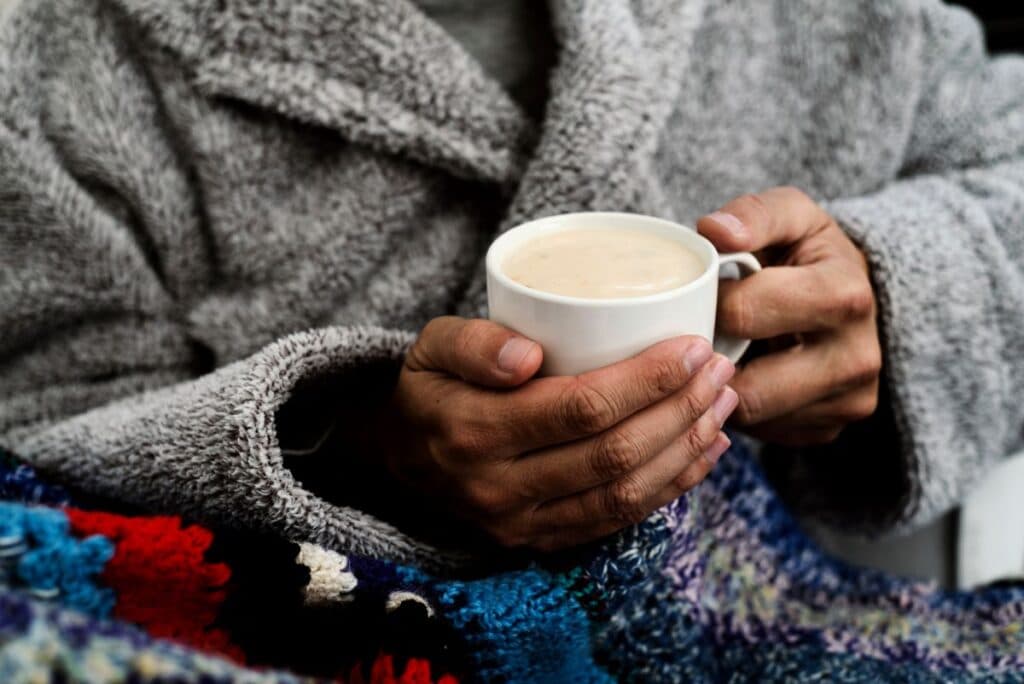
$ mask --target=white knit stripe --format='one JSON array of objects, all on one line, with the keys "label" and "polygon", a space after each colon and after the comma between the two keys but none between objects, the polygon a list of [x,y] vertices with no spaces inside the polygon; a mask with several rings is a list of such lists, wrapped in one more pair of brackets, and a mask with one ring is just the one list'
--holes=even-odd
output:
[{"label": "white knit stripe", "polygon": [[419,595],[408,591],[394,591],[389,594],[385,605],[387,612],[392,612],[404,603],[409,601],[419,603],[425,607],[428,617],[434,616],[434,611],[432,607],[426,599]]},{"label": "white knit stripe", "polygon": [[307,567],[310,572],[310,580],[304,590],[304,600],[307,605],[321,605],[352,600],[351,592],[358,586],[358,580],[348,569],[348,560],[345,556],[312,544],[301,542],[297,562]]}]

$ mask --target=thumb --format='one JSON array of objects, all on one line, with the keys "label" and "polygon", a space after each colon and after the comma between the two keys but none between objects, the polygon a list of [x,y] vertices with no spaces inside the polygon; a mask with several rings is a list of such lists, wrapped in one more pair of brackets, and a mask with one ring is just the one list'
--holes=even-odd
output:
[{"label": "thumb", "polygon": [[540,367],[543,356],[540,345],[496,323],[481,319],[469,319],[447,316],[434,319],[426,325],[407,356],[406,363],[412,370],[434,371],[448,373],[474,384],[496,388],[513,387],[521,384],[534,375]]},{"label": "thumb", "polygon": [[698,232],[710,240],[720,251],[746,251],[757,252],[768,247],[793,244],[831,224],[832,218],[804,192],[789,186],[766,190],[757,194],[747,194],[732,200],[717,211],[699,219],[697,223]]}]

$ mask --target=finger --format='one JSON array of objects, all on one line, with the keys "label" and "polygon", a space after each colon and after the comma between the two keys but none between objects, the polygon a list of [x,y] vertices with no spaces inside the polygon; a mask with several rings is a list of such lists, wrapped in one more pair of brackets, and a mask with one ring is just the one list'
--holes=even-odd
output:
[{"label": "finger", "polygon": [[659,507],[677,499],[681,496],[701,483],[710,473],[721,457],[733,443],[724,432],[720,432],[713,444],[703,453],[701,458],[695,460],[688,465],[680,475],[658,494],[658,500],[663,502]]},{"label": "finger", "polygon": [[837,394],[799,409],[792,413],[777,419],[788,421],[790,424],[812,428],[817,427],[827,427],[837,424],[847,424],[866,419],[874,414],[878,406],[879,381],[876,379],[851,390]]},{"label": "finger", "polygon": [[732,381],[732,385],[739,395],[739,405],[733,418],[739,425],[750,426],[782,416],[833,394],[839,387],[842,370],[841,359],[832,356],[832,345],[824,343],[805,343],[791,348],[754,359],[737,372]]},{"label": "finger", "polygon": [[655,345],[627,360],[577,376],[542,378],[530,383],[501,401],[494,409],[503,418],[502,425],[508,439],[520,448],[520,453],[582,438],[602,432],[639,411],[680,390],[713,355],[709,341],[695,335],[671,339]]},{"label": "finger", "polygon": [[[653,495],[645,504],[643,508],[650,512],[657,510],[677,499],[705,479],[721,456],[731,445],[729,438],[720,431],[701,456],[695,458],[671,481]],[[550,551],[574,546],[605,537],[631,524],[622,520],[605,518],[585,522],[581,524],[568,524],[556,529],[541,533],[532,545],[539,550]]]},{"label": "finger", "polygon": [[837,327],[873,315],[874,300],[870,282],[864,277],[844,277],[828,265],[836,262],[831,261],[803,266],[786,266],[769,268],[738,281],[725,280],[720,283],[717,326],[720,333],[750,339],[763,339],[801,332],[808,332]]},{"label": "finger", "polygon": [[406,363],[414,371],[423,370],[443,372],[459,377],[468,382],[484,386],[500,388],[520,385],[536,373],[542,362],[542,351],[540,345],[498,324],[482,319],[469,319],[447,316],[430,320],[407,355]]},{"label": "finger", "polygon": [[696,229],[722,251],[757,251],[770,246],[791,244],[830,225],[832,220],[827,213],[802,191],[789,187],[778,187],[755,194],[747,194],[732,200],[717,211],[698,220]]},{"label": "finger", "polygon": [[731,413],[738,401],[736,393],[727,386],[722,391],[714,406],[699,418],[690,429],[677,438],[655,458],[634,471],[614,481],[577,494],[540,505],[533,511],[532,522],[536,529],[558,529],[565,526],[583,525],[588,522],[605,521],[622,527],[639,522],[652,512],[656,497],[694,461],[711,448],[718,436],[725,417]]},{"label": "finger", "polygon": [[533,501],[545,501],[570,495],[625,476],[656,457],[706,413],[736,369],[724,356],[716,355],[713,359],[703,366],[681,390],[596,436],[525,455],[518,460],[510,472],[520,483],[517,488]]},{"label": "finger", "polygon": [[878,381],[882,363],[882,357],[874,321],[870,320],[864,323],[845,327],[840,334],[817,336],[812,340],[788,349],[758,357],[744,366],[731,381],[731,385],[739,394],[740,402],[734,418],[737,423],[747,427],[783,416],[822,400],[847,392],[864,385]]},{"label": "finger", "polygon": [[845,426],[868,418],[877,410],[879,382],[875,380],[848,392],[841,393],[784,415],[749,428],[751,434],[767,442],[789,446],[807,446],[825,444],[835,440]]}]

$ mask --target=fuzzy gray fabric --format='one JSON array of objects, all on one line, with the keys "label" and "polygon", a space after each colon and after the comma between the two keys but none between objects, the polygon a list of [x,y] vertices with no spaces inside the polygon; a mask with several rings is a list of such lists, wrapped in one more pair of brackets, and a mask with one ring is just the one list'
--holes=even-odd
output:
[{"label": "fuzzy gray fabric", "polygon": [[457,561],[363,512],[330,504],[305,490],[284,467],[274,417],[301,384],[320,378],[357,401],[369,368],[385,382],[413,335],[429,318],[449,311],[482,312],[481,255],[495,233],[524,219],[570,210],[601,209],[644,212],[688,222],[737,194],[779,184],[797,185],[824,202],[869,256],[881,301],[891,408],[900,437],[832,454],[796,454],[792,474],[807,492],[829,492],[828,472],[859,469],[871,487],[873,458],[892,467],[895,497],[854,496],[864,504],[843,514],[848,524],[908,526],[947,510],[990,464],[1024,445],[1024,60],[986,58],[978,25],[967,13],[930,0],[878,1],[551,0],[560,53],[544,122],[539,128],[460,45],[406,0],[38,0],[18,3],[0,34],[0,440],[39,467],[92,492],[158,510],[184,512],[211,524],[254,525],[345,551],[438,567]]},{"label": "fuzzy gray fabric", "polygon": [[546,82],[556,54],[546,0],[414,0],[415,5],[453,37],[481,66],[486,73],[494,78],[533,119],[538,120],[542,117],[547,94]]}]

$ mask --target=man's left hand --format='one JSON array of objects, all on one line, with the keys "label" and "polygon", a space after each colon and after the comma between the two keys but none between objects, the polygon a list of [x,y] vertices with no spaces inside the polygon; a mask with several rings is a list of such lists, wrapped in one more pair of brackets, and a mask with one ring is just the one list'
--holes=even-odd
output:
[{"label": "man's left hand", "polygon": [[748,432],[767,441],[796,447],[832,442],[847,424],[869,417],[877,408],[882,358],[876,316],[876,304],[866,259],[832,217],[800,190],[782,187],[739,197],[697,222],[698,230],[722,252],[753,251],[767,268],[741,281],[721,281],[718,310],[718,330],[722,333],[755,340],[770,340],[774,350],[745,364],[730,383],[740,396],[734,420]]}]

